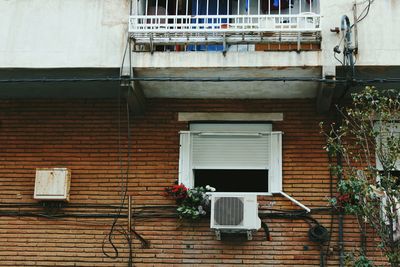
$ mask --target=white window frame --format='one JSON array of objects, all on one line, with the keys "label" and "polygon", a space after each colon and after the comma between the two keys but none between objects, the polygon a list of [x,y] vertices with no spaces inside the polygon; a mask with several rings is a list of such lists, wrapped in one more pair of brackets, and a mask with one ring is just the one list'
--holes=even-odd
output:
[{"label": "white window frame", "polygon": [[[381,216],[385,217],[385,222],[389,227],[390,223],[390,222],[386,215],[386,211],[385,208],[387,201],[387,196],[385,191],[381,192],[380,191],[381,203]],[[390,134],[394,135],[399,134],[400,136],[400,122],[389,122],[389,124],[388,128],[386,128],[390,130]],[[400,238],[400,226],[398,222],[394,220],[393,223],[393,237],[395,242],[399,240]],[[376,169],[379,171],[383,171],[383,167],[377,154],[376,152],[375,155]],[[396,171],[400,171],[400,159],[397,159],[395,166],[396,170]],[[379,135],[376,140],[376,145],[378,146],[380,144],[381,140],[381,136]],[[375,127],[380,127],[379,123],[382,123],[377,121],[375,124]],[[377,181],[379,181],[381,177],[377,176]],[[396,206],[398,205],[398,201],[396,199]],[[399,217],[400,211],[397,211]]]},{"label": "white window frame", "polygon": [[[268,170],[268,192],[250,192],[247,194],[267,195],[271,195],[275,193],[282,193],[282,132],[278,131],[248,131],[244,132],[235,130],[230,132],[206,131],[180,131],[180,150],[179,173],[179,183],[184,183],[188,188],[193,188],[194,186],[193,149],[193,137],[196,135],[217,135],[221,136],[248,135],[271,135],[270,139],[271,143],[269,148],[270,154],[268,167],[262,169]],[[250,169],[259,170],[261,167],[256,167],[252,168],[243,168],[246,169]],[[242,169],[242,167],[238,165],[237,169]],[[209,169],[216,169],[214,166]],[[238,124],[238,129],[242,124]],[[207,166],[202,166],[202,168],[207,168]],[[225,169],[223,165],[220,169]]]},{"label": "white window frame", "polygon": [[[388,129],[390,130],[390,134],[392,134],[396,135],[396,134],[400,135],[400,122],[389,122],[388,125],[389,123]],[[376,152],[375,151],[375,156],[376,166],[377,170],[382,171],[383,171],[383,167]],[[395,166],[396,169],[400,171],[400,159],[397,159]],[[380,134],[377,138],[376,143],[377,147],[380,144],[381,140]],[[376,122],[375,125],[375,127],[379,127],[379,123],[381,122]],[[377,148],[376,149],[377,151]]]}]

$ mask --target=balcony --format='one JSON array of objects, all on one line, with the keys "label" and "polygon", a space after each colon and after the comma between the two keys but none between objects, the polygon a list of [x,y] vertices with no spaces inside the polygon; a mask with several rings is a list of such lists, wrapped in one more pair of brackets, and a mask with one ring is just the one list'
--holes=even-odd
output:
[{"label": "balcony", "polygon": [[320,22],[319,1],[315,0],[140,0],[134,2],[133,12],[129,20],[129,33],[136,46],[136,50],[166,51],[247,51],[262,50],[268,45],[280,44],[291,45],[297,50],[301,50],[305,44],[316,45],[320,44],[320,33],[321,29]]}]

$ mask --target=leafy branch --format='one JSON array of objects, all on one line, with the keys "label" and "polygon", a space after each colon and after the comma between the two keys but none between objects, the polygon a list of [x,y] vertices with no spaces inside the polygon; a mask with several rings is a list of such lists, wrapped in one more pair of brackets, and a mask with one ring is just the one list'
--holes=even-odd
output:
[{"label": "leafy branch", "polygon": [[381,241],[380,245],[392,266],[400,265],[400,211],[400,180],[399,176],[400,160],[400,90],[383,90],[379,91],[373,87],[366,87],[363,91],[352,95],[352,104],[346,108],[337,108],[341,119],[341,123],[333,123],[327,126],[320,124],[327,139],[327,144],[325,148],[327,152],[342,159],[343,164],[330,166],[335,174],[341,178],[338,183],[337,196],[331,200],[331,204],[345,213],[355,215],[359,222],[360,228],[364,222],[374,228]]}]

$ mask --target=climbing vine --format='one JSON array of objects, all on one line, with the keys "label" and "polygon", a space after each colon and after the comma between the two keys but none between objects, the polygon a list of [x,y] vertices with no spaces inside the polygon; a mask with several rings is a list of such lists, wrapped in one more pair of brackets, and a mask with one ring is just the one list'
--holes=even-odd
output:
[{"label": "climbing vine", "polygon": [[[399,176],[400,166],[400,90],[378,90],[373,87],[367,87],[362,91],[352,95],[352,103],[346,108],[337,108],[340,115],[340,122],[325,125],[321,124],[323,131],[327,138],[327,144],[325,148],[331,155],[339,158],[341,163],[331,167],[339,179],[336,198],[331,199],[331,204],[340,211],[349,214],[355,215],[361,228],[364,223],[371,226],[380,238],[380,246],[392,267],[400,265],[400,180]],[[360,255],[365,262],[369,262],[364,255]]]}]

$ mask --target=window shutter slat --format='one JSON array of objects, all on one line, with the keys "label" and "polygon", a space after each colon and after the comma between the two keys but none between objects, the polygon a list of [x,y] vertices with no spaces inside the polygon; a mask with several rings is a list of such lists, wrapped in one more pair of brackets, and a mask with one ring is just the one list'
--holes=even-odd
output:
[{"label": "window shutter slat", "polygon": [[239,135],[213,136],[193,134],[193,160],[192,164],[194,169],[208,168],[219,169],[268,169],[270,164],[270,135],[242,136]]},{"label": "window shutter slat", "polygon": [[180,151],[179,176],[179,183],[183,183],[186,187],[193,188],[194,185],[193,180],[193,175],[191,167],[191,136],[190,132],[181,132],[180,135]]},{"label": "window shutter slat", "polygon": [[269,184],[270,192],[275,193],[279,193],[283,191],[282,184],[282,135],[280,134],[275,134],[271,135],[271,155],[274,155],[271,159],[270,177]]}]

